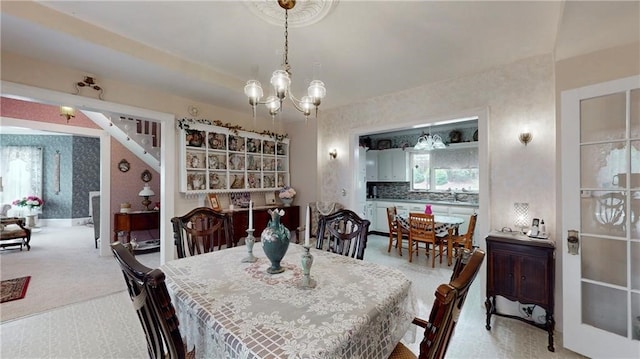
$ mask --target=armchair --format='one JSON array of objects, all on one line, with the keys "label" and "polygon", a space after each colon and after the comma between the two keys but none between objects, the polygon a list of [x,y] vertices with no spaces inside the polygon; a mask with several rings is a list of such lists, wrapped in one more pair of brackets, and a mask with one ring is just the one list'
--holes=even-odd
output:
[{"label": "armchair", "polygon": [[1,232],[0,243],[0,247],[19,246],[21,251],[23,245],[27,247],[27,250],[30,250],[30,245],[31,229],[25,226],[24,219],[16,217],[2,217],[0,225]]}]

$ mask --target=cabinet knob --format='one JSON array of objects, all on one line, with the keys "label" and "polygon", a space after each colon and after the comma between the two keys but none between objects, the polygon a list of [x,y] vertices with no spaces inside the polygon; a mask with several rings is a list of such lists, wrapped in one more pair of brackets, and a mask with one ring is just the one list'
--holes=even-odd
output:
[{"label": "cabinet knob", "polygon": [[524,276],[525,275],[521,276],[521,280],[523,280],[523,281],[527,278]]}]

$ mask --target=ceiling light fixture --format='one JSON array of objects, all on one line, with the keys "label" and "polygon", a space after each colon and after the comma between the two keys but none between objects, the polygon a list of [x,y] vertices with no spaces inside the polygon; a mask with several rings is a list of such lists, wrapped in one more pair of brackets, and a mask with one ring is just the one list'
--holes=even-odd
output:
[{"label": "ceiling light fixture", "polygon": [[254,120],[256,116],[256,105],[261,104],[266,105],[272,118],[282,111],[282,102],[288,96],[296,109],[304,114],[306,120],[311,113],[311,109],[315,109],[316,117],[321,100],[326,96],[326,90],[322,81],[318,80],[311,81],[308,90],[308,95],[298,99],[292,95],[290,91],[291,77],[291,68],[288,62],[288,11],[292,9],[296,4],[296,0],[278,0],[279,6],[285,10],[284,39],[285,37],[284,54],[284,62],[281,69],[273,72],[271,82],[275,92],[275,96],[271,95],[262,102],[263,92],[260,82],[256,80],[249,80],[244,88],[244,92],[248,98],[253,111]]},{"label": "ceiling light fixture", "polygon": [[75,94],[77,95],[80,93],[80,89],[86,87],[90,88],[99,92],[98,97],[101,100],[103,100],[103,95],[104,89],[98,85],[97,84],[95,79],[91,76],[85,76],[83,81],[75,83],[74,85],[76,90]]},{"label": "ceiling light fixture", "polygon": [[423,133],[418,139],[417,143],[414,147],[414,150],[424,150],[428,151],[436,149],[443,149],[447,147],[443,142],[441,136],[437,135],[438,134],[432,135],[430,133],[427,135]]}]

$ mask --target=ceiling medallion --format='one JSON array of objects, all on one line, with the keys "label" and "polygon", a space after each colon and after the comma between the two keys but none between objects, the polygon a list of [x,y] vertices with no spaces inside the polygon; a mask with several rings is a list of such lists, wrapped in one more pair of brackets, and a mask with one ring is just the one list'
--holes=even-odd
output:
[{"label": "ceiling medallion", "polygon": [[[339,0],[297,0],[294,7],[289,12],[289,27],[304,27],[315,23],[321,20],[329,14],[338,4]],[[281,26],[284,21],[284,14],[277,2],[271,0],[269,1],[247,1],[243,2],[250,10],[254,14],[261,19],[273,25]]]}]

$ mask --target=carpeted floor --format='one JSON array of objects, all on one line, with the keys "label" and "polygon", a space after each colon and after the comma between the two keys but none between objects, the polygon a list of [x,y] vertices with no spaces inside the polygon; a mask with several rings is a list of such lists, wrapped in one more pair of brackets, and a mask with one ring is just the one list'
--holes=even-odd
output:
[{"label": "carpeted floor", "polygon": [[[45,227],[40,231],[32,234],[30,251],[11,249],[0,249],[0,279],[4,280],[31,275],[27,296],[23,299],[2,303],[0,307],[0,322],[10,320],[121,291],[126,289],[119,267],[113,256],[101,257],[94,245],[93,227],[75,226],[65,228]],[[159,267],[159,252],[136,256],[140,261],[151,267]]]},{"label": "carpeted floor", "polygon": [[0,281],[0,303],[3,303],[24,298],[26,294],[29,282],[31,277],[26,275],[26,277],[22,277],[5,280]]}]

